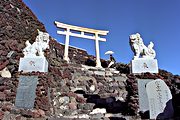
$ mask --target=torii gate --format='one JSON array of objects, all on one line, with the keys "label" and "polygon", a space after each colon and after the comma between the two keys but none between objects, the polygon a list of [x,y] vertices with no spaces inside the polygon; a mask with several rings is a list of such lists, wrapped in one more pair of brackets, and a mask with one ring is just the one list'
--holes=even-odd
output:
[{"label": "torii gate", "polygon": [[[65,59],[68,63],[69,61],[68,53],[69,45],[69,37],[71,36],[83,38],[95,40],[96,56],[96,67],[102,67],[101,64],[100,60],[99,45],[99,41],[106,41],[106,39],[104,38],[99,37],[99,35],[108,35],[106,34],[110,31],[98,30],[87,28],[71,25],[66,24],[59,22],[55,21],[55,25],[59,28],[62,28],[66,30],[64,31],[65,30],[61,30],[57,31],[57,35],[58,34],[66,35],[65,46],[64,57],[64,61]],[[75,33],[71,32],[71,30],[81,32],[79,33]],[[85,33],[94,34],[94,36],[88,35],[83,34]]]}]

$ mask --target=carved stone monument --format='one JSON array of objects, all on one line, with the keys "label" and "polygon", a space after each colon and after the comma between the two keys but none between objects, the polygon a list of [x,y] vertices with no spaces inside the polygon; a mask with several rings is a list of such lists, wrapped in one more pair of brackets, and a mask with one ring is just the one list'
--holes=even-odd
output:
[{"label": "carved stone monument", "polygon": [[146,87],[147,83],[151,82],[152,81],[154,80],[152,79],[139,79],[138,82],[138,91],[139,101],[139,105],[140,111],[143,111],[144,112],[149,110],[148,97],[147,96]]},{"label": "carved stone monument", "polygon": [[37,84],[38,82],[38,77],[36,76],[20,76],[19,80],[19,84],[18,85],[16,97],[15,104],[16,107],[19,108],[32,109],[34,107],[34,103],[36,95],[35,93]]},{"label": "carved stone monument", "polygon": [[43,72],[47,72],[48,70],[48,63],[44,55],[44,50],[49,49],[49,34],[47,33],[42,32],[38,30],[38,34],[39,34],[36,38],[35,42],[32,44],[29,43],[29,41],[26,41],[26,46],[23,50],[24,58],[20,58],[19,71],[27,72],[31,72],[33,71],[38,72],[36,71]]},{"label": "carved stone monument", "polygon": [[131,62],[131,73],[143,73],[147,72],[154,73],[158,73],[158,64],[156,59],[154,59],[156,55],[156,53],[154,49],[153,50],[154,45],[153,42],[149,42],[151,43],[146,47],[143,42],[143,40],[140,35],[141,34],[138,33],[130,35],[130,44],[131,48],[134,53],[134,57],[132,61]]},{"label": "carved stone monument", "polygon": [[146,88],[149,104],[150,114],[150,119],[161,119],[159,120],[169,119],[173,117],[174,112],[172,104],[172,96],[170,91],[168,87],[164,81],[159,79],[158,79],[156,80],[155,80],[151,82],[147,83]]}]

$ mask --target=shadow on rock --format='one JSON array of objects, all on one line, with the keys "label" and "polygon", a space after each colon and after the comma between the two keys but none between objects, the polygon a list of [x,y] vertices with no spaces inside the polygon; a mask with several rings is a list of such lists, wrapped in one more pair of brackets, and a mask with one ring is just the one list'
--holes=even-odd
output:
[{"label": "shadow on rock", "polygon": [[107,113],[120,113],[124,114],[124,112],[125,112],[127,108],[127,104],[124,102],[122,102],[118,100],[116,101],[115,97],[102,98],[101,99],[99,95],[91,95],[85,94],[84,97],[87,98],[87,103],[93,103],[95,104],[94,109],[97,108],[106,108]]},{"label": "shadow on rock", "polygon": [[127,120],[125,118],[117,117],[109,117],[110,120]]}]

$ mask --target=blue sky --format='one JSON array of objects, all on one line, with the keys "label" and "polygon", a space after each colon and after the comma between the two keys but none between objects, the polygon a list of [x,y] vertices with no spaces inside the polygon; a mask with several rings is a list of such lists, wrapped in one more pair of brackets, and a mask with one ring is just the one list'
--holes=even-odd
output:
[{"label": "blue sky", "polygon": [[[106,36],[107,40],[106,42],[100,42],[100,50],[101,58],[106,59],[110,57],[104,54],[107,50],[111,50],[115,52],[114,57],[119,62],[125,63],[129,63],[133,56],[133,53],[130,48],[129,43],[129,35],[138,32],[140,33],[144,41],[145,45],[148,45],[150,41],[153,41],[155,45],[154,48],[156,51],[158,62],[159,68],[164,69],[175,74],[180,74],[180,37],[179,39],[180,31],[180,0],[42,0],[23,0],[27,5],[35,14],[38,18],[45,26],[50,35],[59,41],[59,42],[64,43],[65,37],[56,33],[57,29],[58,30],[54,24],[54,21],[58,21],[74,25],[91,28],[97,29],[108,30],[109,34]],[[95,55],[95,42],[92,40],[70,37],[70,45],[86,49],[89,54]]]}]

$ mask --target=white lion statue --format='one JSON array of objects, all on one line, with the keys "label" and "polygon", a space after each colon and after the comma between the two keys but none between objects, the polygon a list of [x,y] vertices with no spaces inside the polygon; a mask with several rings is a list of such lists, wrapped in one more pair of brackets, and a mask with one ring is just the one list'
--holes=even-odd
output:
[{"label": "white lion statue", "polygon": [[136,59],[140,57],[140,56],[144,58],[148,58],[153,59],[155,58],[156,54],[155,50],[153,49],[154,45],[153,42],[150,42],[150,43],[147,48],[146,46],[145,46],[143,42],[143,40],[140,35],[141,34],[138,33],[130,35],[130,44],[131,48],[134,53],[134,59]]},{"label": "white lion statue", "polygon": [[38,36],[37,36],[35,41],[31,46],[31,43],[27,40],[25,44],[26,46],[23,50],[24,57],[35,57],[39,56],[44,57],[44,53],[43,51],[47,49],[49,49],[49,34],[47,33],[42,32],[38,30]]}]

